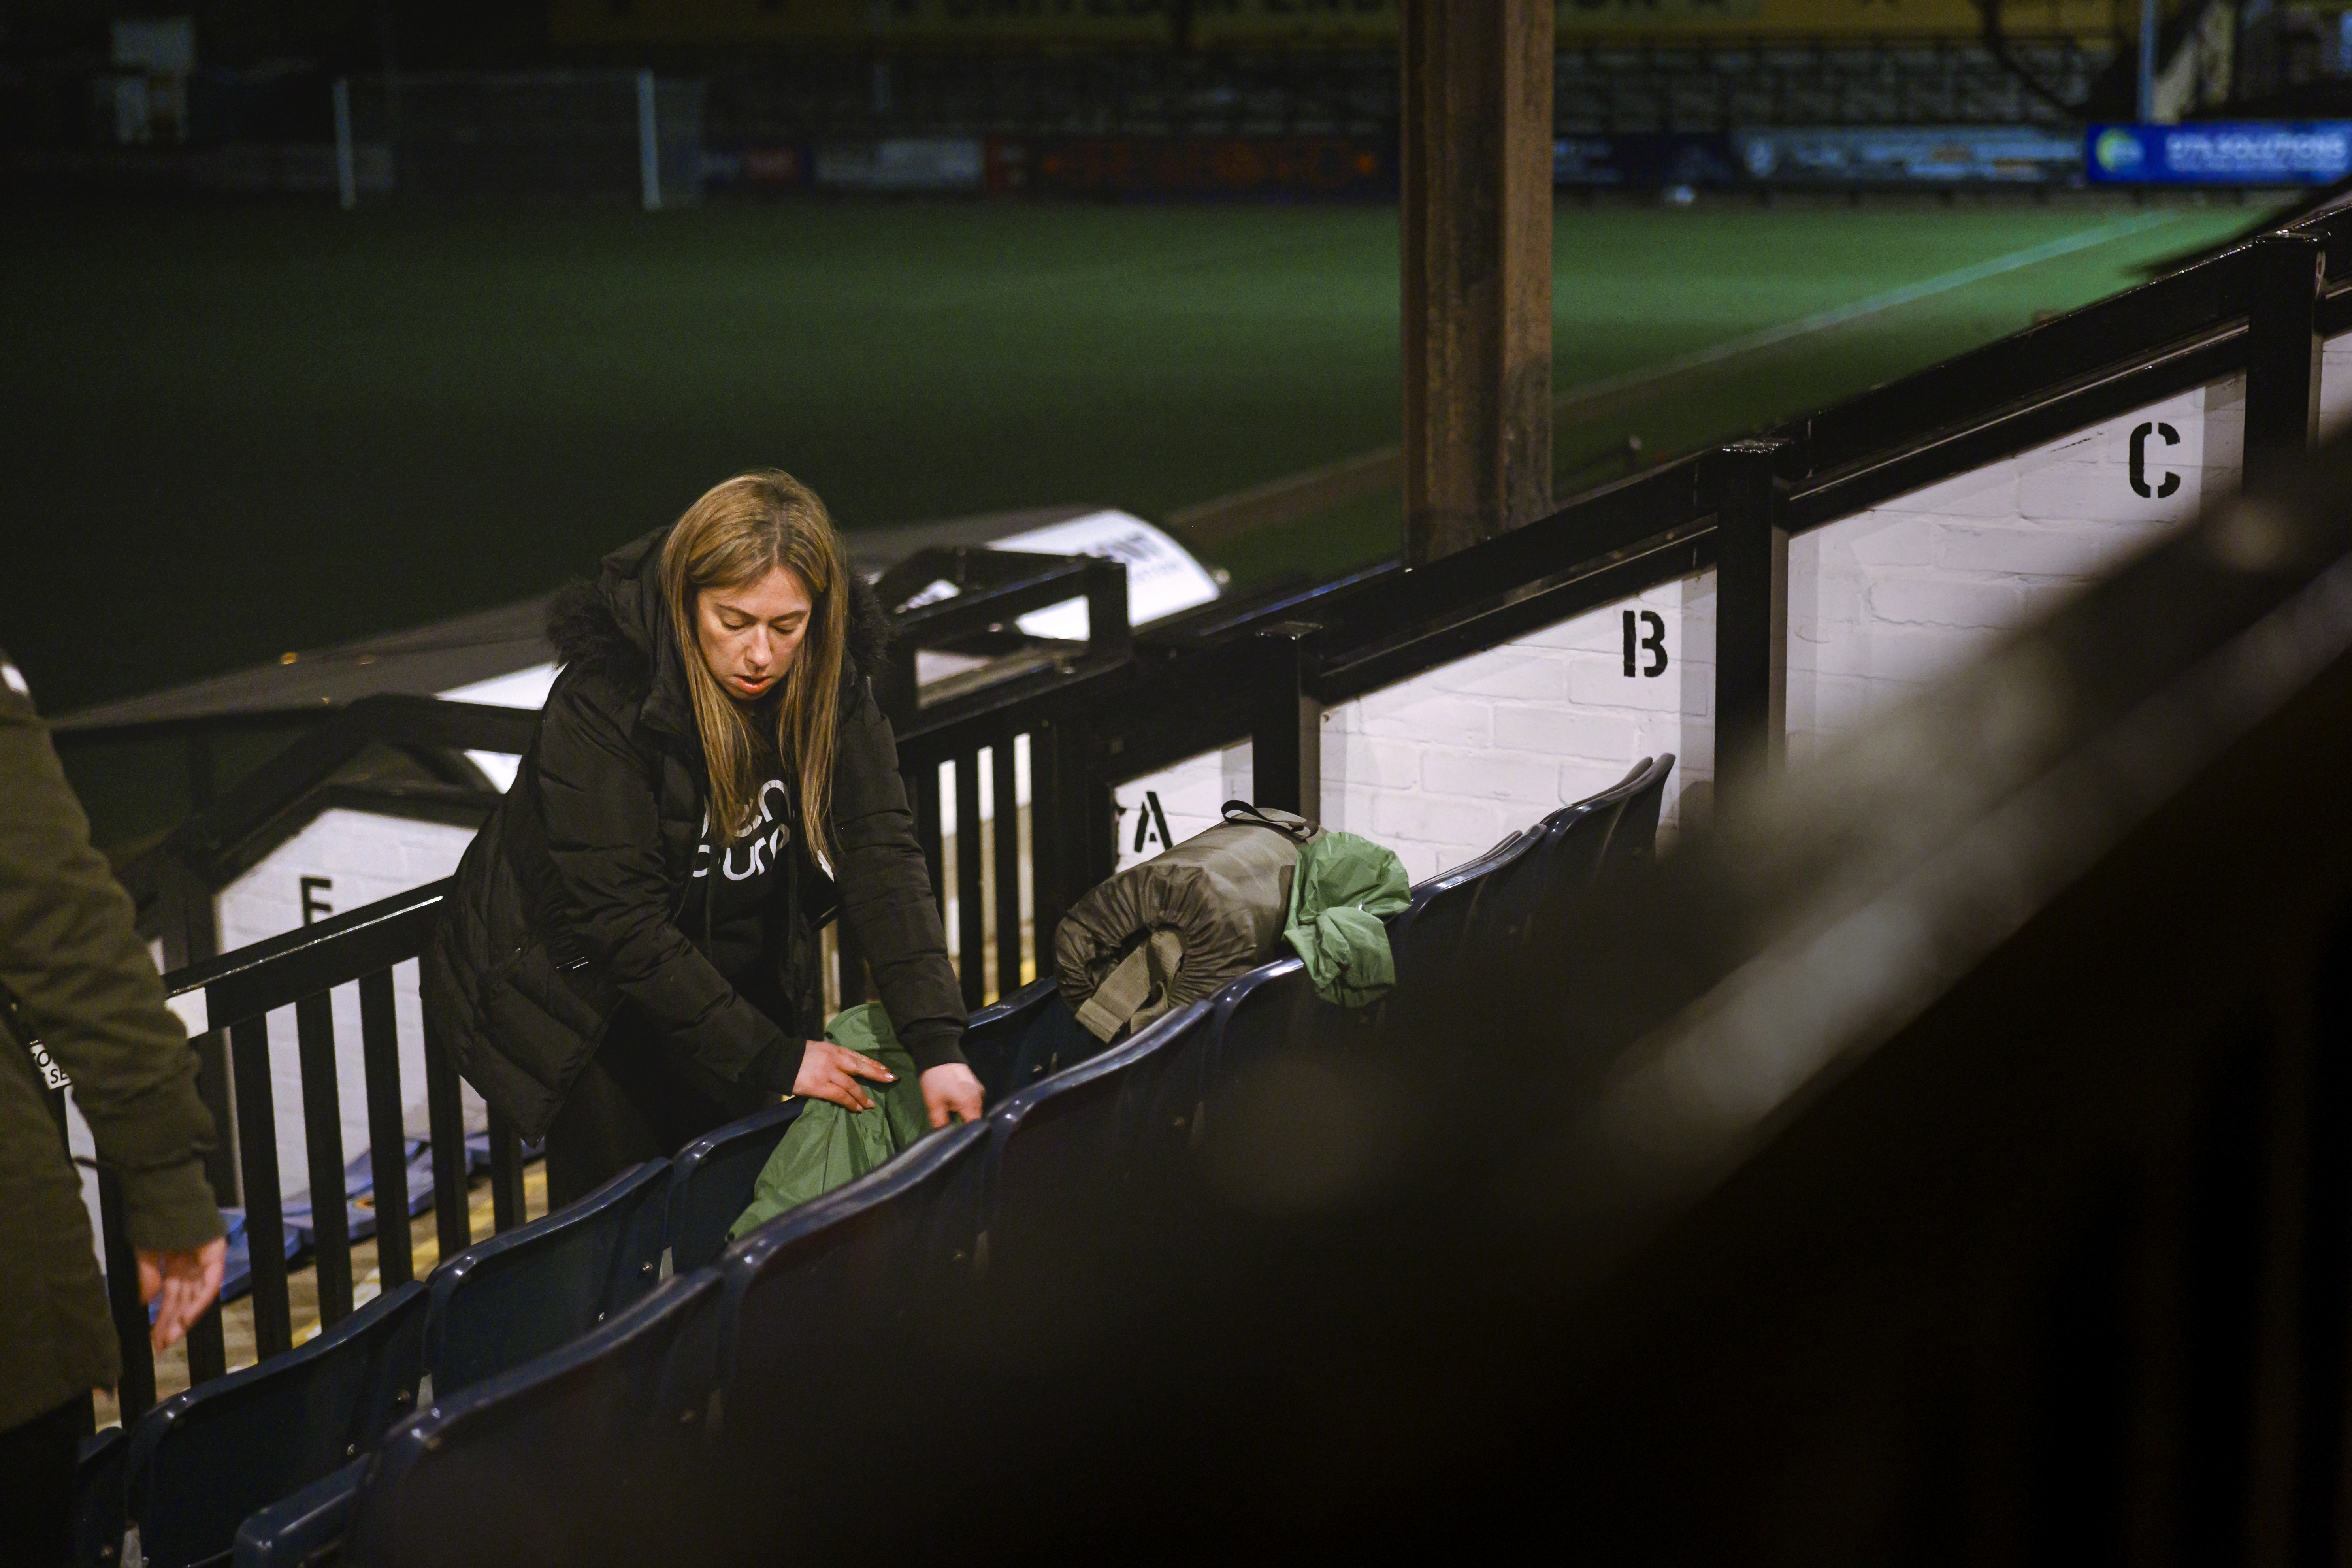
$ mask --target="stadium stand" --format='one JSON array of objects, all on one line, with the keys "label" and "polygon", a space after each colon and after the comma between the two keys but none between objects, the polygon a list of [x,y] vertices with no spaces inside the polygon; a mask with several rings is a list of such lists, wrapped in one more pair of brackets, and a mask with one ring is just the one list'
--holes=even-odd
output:
[{"label": "stadium stand", "polygon": [[[943,848],[940,796],[946,787],[960,806],[955,888],[966,911],[1003,896],[982,855],[977,783],[1026,736],[1034,803],[1025,852],[1000,813],[995,867],[1027,861],[1036,891],[1022,924],[1046,932],[1072,890],[1102,874],[1113,850],[1108,785],[1247,735],[1265,804],[1319,801],[1323,718],[1365,693],[1414,686],[1484,652],[1597,619],[1612,662],[1622,606],[1628,679],[1635,679],[1636,611],[1658,588],[1706,579],[1720,604],[1708,671],[1708,771],[1729,764],[1716,815],[1732,826],[1712,834],[1694,816],[1684,829],[1699,844],[1738,843],[1760,867],[1787,864],[1771,836],[1738,833],[1770,796],[1775,727],[1795,732],[1799,665],[1788,563],[1810,529],[1827,541],[1957,514],[2005,549],[2032,536],[2035,452],[2078,453],[2094,479],[2129,477],[2127,494],[2169,509],[2114,499],[2143,541],[2199,502],[2218,506],[2240,479],[2252,489],[2279,494],[2330,396],[2326,334],[2351,323],[2352,297],[2329,285],[2329,256],[2352,216],[2339,205],[2305,217],[2294,231],[2260,240],[1703,461],[1681,463],[1580,499],[1556,516],[1411,574],[1378,571],[1336,584],[1241,605],[1218,605],[1081,672],[1035,671],[922,712],[907,727],[901,749],[927,846]],[[761,1357],[855,1325],[916,1333],[940,1300],[980,1300],[991,1323],[1017,1303],[1036,1306],[1033,1266],[1055,1231],[1100,1239],[1102,1231],[1032,1204],[1060,1208],[1071,1184],[1032,1173],[1066,1170],[1073,1151],[1113,1147],[1139,1100],[1150,1108],[1136,1123],[1171,1151],[1199,1147],[1136,1169],[1207,1173],[1176,1196],[1151,1183],[1128,1189],[1208,1225],[1222,1204],[1269,1205],[1268,1173],[1231,1151],[1262,1142],[1265,1106],[1251,1101],[1302,1064],[1327,1083],[1357,1083],[1372,1121],[1389,1115],[1381,1085],[1352,1077],[1294,962],[1254,971],[1152,1048],[1081,1063],[1054,1053],[1023,1058],[1022,1042],[1052,1014],[1049,991],[1021,987],[1022,943],[964,932],[967,987],[1006,997],[990,1020],[992,1079],[1008,1115],[926,1142],[908,1157],[777,1223],[726,1252],[713,1342],[730,1431],[772,1432],[812,1382],[886,1373],[866,1356],[816,1373]],[[2276,507],[2216,513],[2021,644],[2105,684],[2082,689],[2108,714],[2124,692],[2152,693],[2332,560],[2318,544],[2294,545]],[[332,1042],[326,988],[357,981],[388,1058],[390,967],[415,952],[439,894],[425,889],[173,976],[175,994],[203,997],[202,1029],[226,1026],[237,1058],[267,1060],[266,1014],[293,1007],[305,1069],[305,1108],[322,1087],[306,1070]],[[1577,1041],[1560,1058],[1559,1081],[1598,1093],[1621,1047],[1663,1017],[1659,997],[1731,961],[1699,921],[1645,956],[1600,930],[1589,903],[1567,909],[1544,949],[1577,955],[1546,984],[1467,986],[1501,1039],[1554,1033],[1570,1018]],[[1541,863],[1562,882],[1586,879],[1613,852],[1638,858],[1645,833],[1669,816],[1670,778],[1683,766],[1636,768],[1609,808],[1556,813],[1538,846],[1480,858],[1488,876]],[[1988,810],[2003,768],[2021,764],[1992,744],[1956,754],[1887,701],[1870,710],[1949,776],[1916,779],[1883,740],[1850,753],[1842,779],[1853,793],[1824,823],[1933,783]],[[257,1238],[282,1227],[268,1139],[243,1140],[249,1224]],[[511,1131],[492,1130],[499,1223],[509,1232],[521,1217]],[[478,1431],[499,1431],[496,1389],[540,1387],[529,1367],[484,1381],[462,1404]],[[594,1363],[558,1351],[570,1399],[622,1398],[596,1384]],[[270,1111],[267,1074],[236,1075],[240,1119],[266,1125]],[[462,1198],[462,1136],[446,1145],[436,1207]],[[1291,1170],[1281,1191],[1355,1179],[1370,1167]],[[2084,646],[2095,627],[2137,648],[2139,663],[2117,667]],[[2158,624],[2130,621],[2160,579],[2183,595]],[[331,1138],[310,1142],[313,1191],[343,1172]],[[1366,1061],[1400,1047],[1376,1023],[1350,1037]],[[404,1181],[398,1137],[383,1143],[379,1184]],[[1891,826],[1878,853],[1887,865],[1923,850]],[[428,1087],[445,1106],[455,1085],[427,1049]],[[323,1215],[315,1246],[324,1260],[348,1241]],[[1826,855],[1827,826],[1776,830]],[[1848,635],[1824,613],[1804,650]],[[362,1490],[366,1509],[394,1468],[379,1464]],[[257,1299],[272,1288],[266,1246],[257,1253]],[[342,1321],[321,1263],[322,1319]],[[1463,939],[1460,951],[1507,952],[1508,944]],[[845,961],[841,994],[850,999],[863,982]],[[2226,593],[2206,580],[2221,566],[2239,574]],[[278,1333],[285,1330],[282,1268],[275,1283]],[[1622,848],[1598,825],[1633,828]]]},{"label": "stadium stand", "polygon": [[[1115,1219],[1127,1175],[1139,1160],[1160,1168],[1194,1146],[1200,1110],[1232,1062],[1244,1069],[1276,1045],[1253,999],[1278,995],[1315,1030],[1314,1004],[1290,959],[1246,975],[1213,1002],[1192,1005],[1106,1051],[1083,1036],[1091,1055],[999,1101],[982,1124],[930,1140],[903,1159],[760,1230],[717,1260],[729,1282],[712,1410],[750,1421],[782,1417],[808,1369],[774,1365],[759,1346],[835,1342],[876,1313],[904,1312],[912,1297],[975,1289],[1006,1243],[1020,1247],[1020,1220],[1049,1205],[1051,1194],[1080,1186],[1097,1197],[1105,1222]],[[514,1417],[493,1412],[575,1397],[585,1368],[643,1352],[644,1321],[667,1321],[674,1307],[633,1310],[609,1294],[608,1279],[635,1277],[625,1268],[563,1268],[551,1242],[602,1256],[587,1237],[617,1236],[646,1211],[663,1173],[645,1166],[579,1205],[462,1253],[433,1279],[436,1314],[425,1335],[431,1415],[410,1434],[419,1453],[437,1454],[454,1439],[473,1454],[432,1461],[428,1481],[394,1481],[398,1465],[337,1474],[249,1519],[238,1544],[246,1562],[289,1562],[351,1530],[363,1491],[380,1517],[411,1518],[421,1506],[398,1488],[450,1486],[475,1499],[489,1496],[472,1432],[499,1432],[511,1443]],[[740,1122],[681,1151],[667,1207],[673,1262],[695,1271],[732,1215],[791,1116],[790,1108]],[[451,1365],[444,1298],[459,1300],[485,1266],[510,1258],[530,1271],[530,1309],[510,1285],[489,1315],[500,1330],[461,1367]],[[974,1024],[1004,1061],[1036,1061],[1025,1034],[1076,1035],[1052,992],[1037,988]],[[1663,783],[1664,767],[1646,762],[1620,787],[1565,816],[1596,826],[1596,840]],[[580,1336],[571,1351],[516,1342],[510,1331],[528,1319],[541,1334],[556,1324]],[[681,1221],[680,1195],[694,1173],[709,1179],[699,1222]],[[699,1386],[674,1358],[663,1362],[672,1404]],[[1427,940],[1400,927],[1399,963],[1421,970]],[[547,1352],[538,1375],[491,1376],[496,1367],[521,1368],[533,1349]],[[643,1241],[622,1251],[646,1273]],[[611,1327],[579,1332],[591,1310]],[[1549,837],[1540,827],[1524,836],[1531,846]]]},{"label": "stadium stand", "polygon": [[[1071,1183],[1003,1188],[1039,1205],[955,1314],[924,1312],[917,1259],[978,1144],[970,1140],[739,1248],[721,1270],[747,1304],[790,1283],[795,1311],[737,1317],[724,1349],[722,1433],[692,1461],[698,1505],[740,1500],[735,1548],[788,1531],[797,1550],[910,1552],[977,1538],[997,1552],[1057,1557],[1168,1527],[1274,1551],[1435,1542],[1555,1544],[1564,1512],[1592,1552],[1622,1561],[1881,1562],[2024,1527],[2095,1548],[2133,1529],[2195,1547],[2259,1527],[2324,1543],[2341,1444],[2344,1157],[2323,1143],[2347,1090],[2297,1018],[2334,990],[2347,838],[2324,806],[2346,766],[2347,552],[2341,460],[2296,502],[2225,509],[1835,759],[1744,805],[1569,932],[1595,963],[1551,1030],[1490,1035],[1484,1072],[1526,1076],[1538,1102],[1517,1119],[1474,1097],[1427,1097],[1390,1182],[1307,1212],[1199,1203],[1143,1184],[1120,1228]],[[614,1463],[493,1421],[486,1387],[474,1445],[446,1428],[440,1507],[391,1497],[393,1453],[424,1452],[425,1416],[397,1437],[363,1501],[445,1561],[551,1560],[590,1543],[578,1505],[623,1532],[718,1530],[709,1517],[648,1519],[646,1490],[606,1509],[562,1467]],[[1343,1114],[1345,1096],[1288,1102],[1292,1124],[1255,1131],[1242,1058],[1314,1053],[1277,1027],[1286,965],[1273,965],[1184,1022],[1191,1055],[1223,1057],[1203,1164],[1277,1154],[1298,1116]],[[928,1482],[921,1508],[845,1509],[825,1459],[877,1453]],[[615,1359],[596,1396],[684,1428],[690,1398],[653,1405],[642,1363]],[[2199,1434],[2189,1451],[2145,1447],[2133,1414],[2152,1400]],[[1362,1041],[1352,1083],[1377,1083],[1426,1047]],[[1982,1449],[2056,1455],[2063,1490],[2028,1471],[1979,1468]],[[863,1324],[855,1359],[808,1353],[817,1322]],[[2195,893],[2227,931],[2146,895],[2152,879]],[[1563,1049],[1587,1059],[1566,1093],[1545,1084],[1538,1064]],[[517,1530],[513,1493],[561,1506],[543,1534]],[[1790,1512],[1829,1465],[1843,1506]],[[1493,1502],[1467,1518],[1449,1501],[1483,1479]],[[2263,1425],[2273,1401],[2303,1414],[2292,1434]],[[1045,1310],[1074,1276],[1091,1285],[1074,1308]],[[368,1541],[361,1563],[420,1555]]]},{"label": "stadium stand", "polygon": [[[1127,655],[1066,672],[1041,668],[921,710],[900,734],[920,833],[948,859],[942,792],[956,803],[950,930],[980,1000],[1021,990],[1038,931],[1113,865],[1113,792],[1221,765],[1215,750],[1248,736],[1257,798],[1271,805],[1320,800],[1324,821],[1395,844],[1421,875],[1467,860],[1496,838],[1510,802],[1590,771],[1610,746],[1676,752],[1660,820],[1679,831],[1685,802],[1712,793],[1718,731],[1763,733],[1777,700],[1798,759],[1972,651],[2236,483],[2241,459],[2301,445],[2317,359],[2320,405],[2335,407],[2352,384],[2315,340],[2346,326],[2352,298],[2309,269],[2352,218],[2341,204],[2307,215],[2284,237],[2261,239],[1791,425],[1767,442],[1673,464],[1580,498],[1551,517],[1424,569],[1379,568],[1337,583],[1206,607],[1138,635]],[[300,967],[354,916],[341,915],[287,940],[174,975],[199,1043],[219,1058],[271,1050],[263,1016],[365,973]],[[425,1086],[453,1115],[432,1139],[444,1252],[464,1248],[462,1134],[447,1080]],[[413,953],[434,901],[429,889],[363,916],[385,973]],[[244,1141],[247,1227],[257,1237],[285,1234],[261,1142]],[[268,1354],[291,1342],[274,1305],[284,1269],[268,1244],[256,1247],[257,1340]],[[1011,799],[1014,756],[1027,756],[1030,809],[983,826],[979,803],[982,768]],[[496,1128],[488,1141],[503,1225],[520,1222],[520,1151]],[[1607,679],[1622,618],[1629,668],[1671,645],[1683,679]],[[267,1075],[236,1072],[238,1121],[274,1121]],[[1480,695],[1470,677],[1558,681],[1504,705]],[[311,1187],[331,1191],[345,1158],[320,1142]],[[845,1004],[865,994],[856,953],[844,952],[836,992]],[[224,1367],[200,1323],[191,1363],[199,1381]],[[314,1042],[339,1032],[331,1009],[294,1008]],[[1761,550],[1717,571],[1721,542],[1751,537]],[[324,1225],[311,1245],[331,1279],[341,1242]],[[1788,640],[1776,696],[1768,634],[1777,618]],[[362,1037],[369,1025],[373,977],[360,984]],[[1759,489],[1729,482],[1759,464],[1769,472]],[[986,944],[975,918],[992,905],[1000,917]],[[1504,721],[1541,731],[1506,740]],[[322,1288],[330,1321],[348,1309]],[[1776,587],[1772,551],[1790,563]]]}]

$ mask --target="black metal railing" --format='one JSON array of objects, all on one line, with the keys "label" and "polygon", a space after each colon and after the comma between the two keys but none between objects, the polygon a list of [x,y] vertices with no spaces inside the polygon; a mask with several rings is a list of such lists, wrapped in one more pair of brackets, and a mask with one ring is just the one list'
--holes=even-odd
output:
[{"label": "black metal railing", "polygon": [[[311,1214],[310,1259],[315,1270],[320,1327],[331,1327],[352,1312],[354,1297],[334,991],[355,985],[379,1278],[385,1289],[413,1279],[404,1098],[394,971],[423,952],[448,890],[438,882],[166,975],[166,989],[183,1012],[199,1050],[219,1053],[233,1078],[236,1142],[250,1269],[255,1345],[261,1358],[290,1349],[295,1331],[289,1300],[284,1176],[279,1161],[270,1017],[291,1009]],[[445,1257],[469,1246],[468,1157],[458,1074],[427,1035],[423,1052],[437,1246]],[[153,1400],[153,1371],[145,1342],[145,1313],[132,1292],[114,1303],[127,1361],[121,1398],[126,1422]],[[520,1145],[495,1111],[488,1125],[494,1228],[505,1231],[523,1219]],[[190,1382],[206,1382],[227,1370],[221,1307],[215,1304],[189,1331]],[[117,1233],[120,1199],[101,1187],[106,1233]]]}]

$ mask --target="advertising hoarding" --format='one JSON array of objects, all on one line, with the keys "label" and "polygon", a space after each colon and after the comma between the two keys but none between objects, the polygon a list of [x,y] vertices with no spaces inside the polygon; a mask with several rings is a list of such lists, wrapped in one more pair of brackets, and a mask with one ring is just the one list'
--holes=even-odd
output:
[{"label": "advertising hoarding", "polygon": [[2094,183],[2228,185],[2305,185],[2326,184],[2352,173],[2352,121],[2218,121],[2179,124],[2093,123],[2084,133],[2084,162],[2087,174]]}]

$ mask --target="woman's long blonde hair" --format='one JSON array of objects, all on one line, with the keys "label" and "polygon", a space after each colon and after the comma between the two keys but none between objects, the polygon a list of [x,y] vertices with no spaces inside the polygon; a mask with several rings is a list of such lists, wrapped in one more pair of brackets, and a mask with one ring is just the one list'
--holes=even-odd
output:
[{"label": "woman's long blonde hair", "polygon": [[[824,505],[814,493],[785,472],[770,469],[744,473],[713,487],[684,513],[663,544],[659,570],[662,591],[678,639],[709,777],[710,819],[727,842],[751,831],[760,767],[772,759],[789,763],[798,787],[804,844],[813,856],[824,857],[849,598],[845,556]],[[751,715],[729,698],[710,672],[699,645],[698,595],[704,589],[732,589],[754,583],[780,565],[797,575],[812,598],[811,620],[783,680],[772,738],[756,732]]]}]

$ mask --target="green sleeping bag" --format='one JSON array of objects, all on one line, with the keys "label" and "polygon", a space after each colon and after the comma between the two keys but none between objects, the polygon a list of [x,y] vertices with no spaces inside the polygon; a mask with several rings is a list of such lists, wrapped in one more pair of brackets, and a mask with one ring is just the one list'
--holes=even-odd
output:
[{"label": "green sleeping bag", "polygon": [[838,1014],[825,1029],[828,1041],[878,1061],[896,1076],[889,1084],[863,1081],[877,1105],[873,1110],[855,1113],[829,1101],[811,1100],[785,1132],[756,1182],[752,1200],[729,1230],[732,1241],[772,1219],[878,1167],[930,1131],[916,1065],[897,1039],[887,1013],[878,1003],[866,1003]]}]

